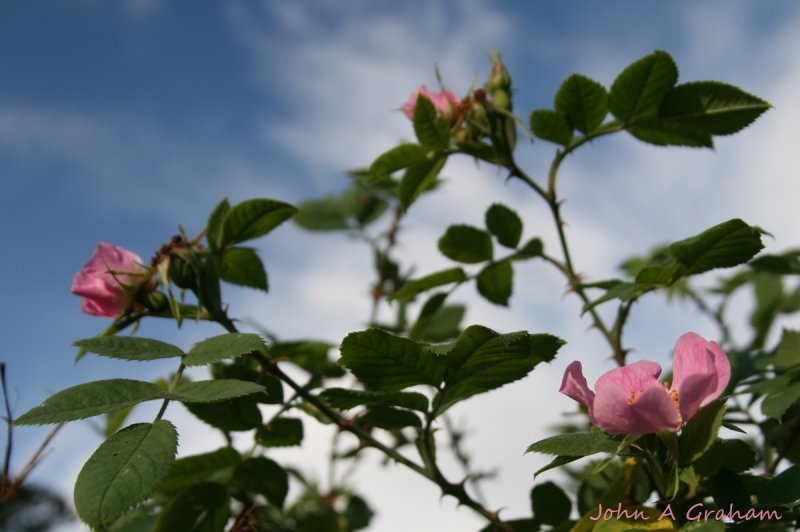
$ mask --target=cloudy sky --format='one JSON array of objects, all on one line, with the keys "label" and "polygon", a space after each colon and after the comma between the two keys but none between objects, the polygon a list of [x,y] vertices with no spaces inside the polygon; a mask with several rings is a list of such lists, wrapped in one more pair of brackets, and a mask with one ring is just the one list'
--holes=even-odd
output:
[{"label": "cloudy sky", "polygon": [[[15,413],[22,413],[59,389],[92,379],[118,377],[156,378],[174,369],[168,364],[133,365],[87,357],[76,366],[71,342],[98,333],[107,323],[79,312],[79,300],[68,293],[71,279],[100,240],[115,243],[148,258],[182,224],[190,234],[201,230],[208,213],[221,198],[267,197],[296,202],[343,188],[343,170],[368,165],[380,152],[414,135],[406,118],[396,110],[420,83],[436,86],[433,65],[438,65],[447,86],[460,95],[486,77],[489,48],[500,48],[514,79],[517,112],[525,119],[531,109],[549,106],[562,79],[577,71],[608,85],[628,63],[657,49],[669,50],[681,69],[681,80],[716,79],[733,83],[770,101],[776,107],[740,135],[718,140],[716,151],[654,148],[623,137],[599,140],[568,160],[560,180],[577,268],[593,279],[609,277],[622,257],[646,251],[652,244],[683,238],[735,216],[771,231],[767,249],[777,251],[798,245],[798,162],[800,71],[800,4],[721,0],[673,3],[618,0],[603,2],[406,2],[401,5],[363,1],[260,2],[232,0],[224,3],[153,0],[53,0],[41,3],[7,0],[0,4],[0,234],[4,248],[0,269],[0,356],[7,364]],[[555,334],[569,341],[557,361],[523,381],[453,409],[455,421],[470,428],[469,447],[479,467],[498,467],[499,477],[484,487],[490,505],[509,517],[528,515],[531,475],[545,459],[521,454],[530,443],[549,434],[548,426],[574,407],[556,392],[564,366],[576,357],[583,360],[590,381],[612,366],[600,337],[579,316],[577,298],[563,295],[564,281],[539,263],[518,269],[511,310],[478,301],[471,288],[458,291],[457,300],[472,303],[466,319],[504,332],[521,329]],[[287,339],[315,335],[336,343],[349,331],[361,329],[368,315],[369,251],[355,241],[305,233],[288,224],[258,243],[271,278],[271,294],[228,290],[233,315],[258,321]],[[450,264],[436,252],[435,241],[450,223],[479,223],[488,204],[503,201],[523,213],[528,235],[539,235],[554,250],[556,240],[543,203],[518,183],[506,183],[502,175],[463,159],[447,163],[445,187],[410,210],[398,249],[424,273]],[[472,530],[481,523],[470,512],[439,496],[433,486],[396,466],[380,469],[373,454],[354,478],[379,511],[373,530]],[[676,338],[689,329],[714,338],[714,327],[685,308],[667,306],[653,296],[637,305],[628,336],[634,355],[667,363]],[[81,465],[100,441],[86,422],[67,427],[34,478],[68,492]],[[283,451],[276,456],[313,472],[328,444],[328,433],[307,426],[307,452]],[[186,346],[219,330],[190,324],[178,332],[168,323],[145,324],[140,333]],[[208,432],[177,409],[170,409],[180,431],[183,455],[209,448]],[[543,176],[553,154],[552,145],[520,145],[519,157],[532,176]],[[16,431],[18,468],[45,431],[25,428]]]}]

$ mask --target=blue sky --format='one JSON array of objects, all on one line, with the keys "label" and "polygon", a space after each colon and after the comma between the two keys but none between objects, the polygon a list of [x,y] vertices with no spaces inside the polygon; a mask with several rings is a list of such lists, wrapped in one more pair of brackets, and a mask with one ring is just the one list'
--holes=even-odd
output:
[{"label": "blue sky", "polygon": [[[107,323],[79,312],[79,300],[68,292],[71,280],[99,240],[109,241],[148,257],[183,224],[190,233],[201,230],[208,212],[222,198],[269,197],[294,202],[343,188],[342,170],[367,165],[379,153],[413,134],[404,115],[395,111],[420,83],[436,86],[433,67],[437,63],[448,87],[463,95],[473,79],[484,80],[490,47],[499,47],[514,78],[518,114],[549,105],[560,82],[572,72],[582,72],[608,85],[626,64],[658,48],[671,52],[681,69],[681,80],[721,79],[769,99],[776,107],[738,137],[720,140],[715,151],[658,149],[623,138],[597,142],[569,160],[562,178],[565,211],[579,269],[598,279],[612,274],[619,259],[663,241],[679,239],[735,216],[773,232],[771,252],[798,245],[798,161],[800,70],[799,4],[716,1],[670,3],[617,0],[606,2],[384,2],[201,2],[152,0],[0,2],[0,235],[5,249],[0,267],[0,356],[7,363],[16,413],[21,413],[61,388],[92,379],[126,376],[153,378],[173,369],[168,365],[133,365],[87,358],[73,365],[72,341],[97,334]],[[510,516],[526,513],[530,473],[542,464],[521,453],[572,405],[555,393],[564,367],[573,358],[585,359],[590,381],[610,366],[601,342],[578,317],[577,300],[562,297],[563,281],[542,267],[520,269],[511,310],[497,309],[464,290],[461,299],[473,303],[467,320],[505,331],[523,328],[554,333],[569,341],[559,360],[527,380],[455,410],[456,417],[471,426],[476,457],[484,467],[501,463],[501,479],[487,488],[492,504],[508,506]],[[235,314],[256,319],[289,339],[314,334],[335,342],[362,326],[368,314],[369,253],[355,242],[303,233],[287,225],[258,243],[274,288],[268,297],[244,290],[227,292]],[[502,176],[463,160],[447,164],[443,191],[412,209],[400,246],[424,273],[449,264],[435,252],[435,240],[449,223],[479,222],[488,203],[502,200],[523,213],[527,228],[554,244],[552,229],[543,205],[516,183],[504,184]],[[471,513],[435,496],[435,490],[395,467],[384,472],[368,467],[360,477],[381,511],[375,530],[439,530],[442,523],[475,529]],[[689,328],[713,336],[714,328],[684,308],[667,307],[656,297],[639,304],[629,337],[638,355],[666,362],[675,339]],[[36,478],[69,489],[80,465],[98,442],[84,423],[67,428]],[[185,346],[217,330],[189,324],[179,333],[168,323],[144,325],[141,332]],[[202,451],[206,430],[176,410],[184,453]],[[521,148],[521,159],[535,176],[543,173],[554,150],[545,141]],[[18,429],[18,464],[44,431]],[[291,451],[278,458],[314,466],[319,460]],[[325,432],[308,447],[325,450]]]}]

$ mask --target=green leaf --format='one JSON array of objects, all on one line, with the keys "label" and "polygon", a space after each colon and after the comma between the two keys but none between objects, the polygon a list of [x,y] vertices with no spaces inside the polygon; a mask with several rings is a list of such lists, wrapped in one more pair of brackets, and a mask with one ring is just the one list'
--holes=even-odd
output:
[{"label": "green leaf", "polygon": [[368,182],[373,183],[391,175],[395,171],[406,168],[415,163],[425,160],[428,154],[428,150],[417,144],[402,144],[389,150],[378,157],[372,164],[369,169],[369,177]]},{"label": "green leaf", "polygon": [[600,126],[608,112],[608,96],[606,90],[600,83],[579,74],[573,74],[565,80],[559,89],[555,97],[555,110],[564,114],[575,128],[584,133],[590,133]]},{"label": "green leaf", "polygon": [[450,141],[450,125],[447,119],[438,115],[436,108],[430,100],[424,95],[420,94],[417,99],[414,111],[413,125],[415,133],[420,144],[431,149],[442,150],[447,149]]},{"label": "green leaf", "polygon": [[166,495],[174,495],[183,490],[202,481],[211,481],[226,482],[232,474],[234,469],[241,461],[241,454],[229,447],[224,447],[215,451],[186,457],[178,459],[168,473],[157,487],[157,492]]},{"label": "green leaf", "polygon": [[485,215],[485,220],[486,226],[490,233],[494,235],[500,244],[504,246],[512,249],[516,248],[520,240],[523,229],[523,225],[522,221],[516,212],[504,205],[496,203],[488,208]]},{"label": "green leaf", "polygon": [[727,135],[735,133],[748,126],[770,107],[767,102],[732,85],[713,81],[702,81],[683,84],[676,87],[667,94],[659,112],[662,119],[675,121],[712,135]]},{"label": "green leaf", "polygon": [[800,466],[794,465],[759,487],[758,491],[758,499],[760,504],[769,505],[790,505],[800,500]]},{"label": "green leaf", "polygon": [[350,228],[348,221],[348,215],[343,208],[342,201],[337,196],[329,195],[323,198],[305,201],[298,205],[298,212],[293,218],[293,222],[306,230],[315,231],[324,231],[345,230]]},{"label": "green leaf", "polygon": [[195,416],[206,423],[225,432],[249,431],[262,426],[262,418],[257,401],[251,396],[212,403],[185,403],[185,407]]},{"label": "green leaf", "polygon": [[757,228],[750,226],[740,219],[733,219],[708,229],[698,235],[671,244],[667,250],[672,259],[660,265],[644,267],[636,276],[636,283],[641,284],[670,285],[682,277],[703,273],[712,269],[732,267],[746,262],[763,248],[760,236],[762,232]]},{"label": "green leaf", "polygon": [[460,332],[460,323],[463,318],[465,309],[462,305],[444,306],[448,293],[438,293],[433,295],[424,303],[416,320],[409,332],[409,338],[413,340],[423,340],[432,342],[445,341],[456,337]]},{"label": "green leaf", "polygon": [[366,331],[351,333],[342,341],[339,363],[352,371],[354,375],[371,388],[387,391],[398,390],[411,386],[421,384],[437,385],[443,379],[445,368],[429,353],[423,352],[422,346],[413,341],[395,336],[378,329],[371,329]]},{"label": "green leaf", "polygon": [[762,255],[750,262],[752,268],[782,275],[800,274],[800,250],[795,249],[778,255]]},{"label": "green leaf", "polygon": [[108,527],[102,530],[109,532],[152,532],[154,529],[159,516],[153,514],[154,510],[153,505],[148,502],[139,505],[116,520]]},{"label": "green leaf", "polygon": [[737,510],[743,514],[747,509],[752,507],[750,499],[750,492],[744,483],[742,477],[726,469],[723,469],[711,478],[710,489],[714,501],[718,507],[728,509],[733,509]]},{"label": "green leaf", "polygon": [[301,445],[304,436],[304,432],[302,420],[298,418],[281,417],[258,429],[256,436],[256,441],[261,445],[265,447],[285,447]]},{"label": "green leaf", "polygon": [[235,473],[235,480],[247,491],[264,495],[270,503],[280,508],[283,506],[288,490],[288,474],[282,467],[275,462],[262,456],[245,460],[240,464]]},{"label": "green leaf", "polygon": [[354,183],[354,185],[343,192],[340,200],[344,209],[348,216],[358,227],[364,227],[379,219],[382,215],[389,208],[389,204],[383,197],[386,186],[382,184],[372,187]]},{"label": "green leaf", "polygon": [[513,272],[513,268],[509,260],[505,260],[500,262],[488,264],[478,275],[476,280],[478,292],[489,301],[496,304],[504,306],[508,306],[508,300],[512,294]]},{"label": "green leaf", "polygon": [[736,473],[745,471],[755,466],[756,462],[756,457],[755,452],[750,444],[742,440],[729,440],[717,439],[709,449],[698,459],[692,464],[697,473],[706,476],[712,476],[722,469],[727,469]]},{"label": "green leaf", "polygon": [[177,448],[177,433],[171,422],[160,420],[151,424],[145,423],[132,425],[122,430],[101,444],[81,469],[75,485],[74,496],[76,509],[81,519],[93,528],[100,528],[112,522],[130,508],[147,498],[173,465]]},{"label": "green leaf", "polygon": [[211,403],[254,394],[262,394],[266,392],[265,387],[257,383],[233,379],[218,379],[214,380],[187,382],[182,382],[176,387],[175,391],[171,394],[171,398],[185,403]]},{"label": "green leaf", "polygon": [[342,410],[348,410],[358,406],[367,405],[378,405],[400,407],[425,412],[428,407],[428,398],[418,392],[391,392],[368,390],[355,390],[339,388],[328,388],[317,396],[333,407]]},{"label": "green leaf", "polygon": [[512,260],[525,260],[542,256],[543,254],[543,242],[538,238],[532,238],[526,242],[512,258]]},{"label": "green leaf", "polygon": [[83,351],[113,358],[138,361],[158,359],[183,356],[183,351],[176,346],[152,339],[129,336],[104,336],[90,338],[76,341],[73,345],[82,349]]},{"label": "green leaf", "polygon": [[628,301],[632,299],[636,296],[644,292],[642,288],[633,283],[623,282],[624,281],[612,280],[605,286],[606,292],[603,296],[591,301],[583,306],[582,312],[586,312],[599,305],[610,300],[619,299],[623,301]]},{"label": "green leaf", "polygon": [[464,317],[466,309],[464,305],[446,305],[439,309],[430,319],[426,319],[424,325],[419,334],[418,339],[430,342],[442,342],[451,340],[459,335],[461,331],[460,327]]},{"label": "green leaf", "polygon": [[782,369],[788,369],[800,364],[800,331],[795,331],[784,329],[781,340],[775,351],[774,362],[776,367]]},{"label": "green leaf", "polygon": [[68,388],[57,393],[45,400],[41,406],[33,408],[15,420],[15,425],[42,425],[82,419],[130,407],[141,402],[167,397],[166,393],[156,384],[142,381],[123,379],[111,379],[86,383]]},{"label": "green leaf", "polygon": [[713,148],[714,144],[712,137],[709,133],[674,120],[651,119],[642,121],[628,127],[628,131],[639,140],[658,146],[680,146]]},{"label": "green leaf", "polygon": [[469,141],[458,144],[458,151],[474,158],[478,160],[482,160],[494,165],[503,165],[505,158],[496,150],[494,146],[489,145],[482,142]]},{"label": "green leaf", "polygon": [[225,487],[217,483],[202,482],[192,486],[167,503],[161,511],[159,518],[153,532],[172,532],[178,530],[189,532],[215,532],[223,530],[231,515],[229,496]]},{"label": "green leaf", "polygon": [[356,495],[351,495],[348,500],[347,506],[344,514],[347,520],[348,531],[359,530],[368,527],[374,514],[372,510],[364,499]]},{"label": "green leaf", "polygon": [[750,226],[740,219],[732,219],[705,231],[699,235],[669,245],[669,253],[688,269],[687,275],[702,273],[717,268],[727,268],[742,264],[750,259],[763,248],[760,236],[762,231],[754,227]]},{"label": "green leaf", "polygon": [[331,343],[309,340],[287,342],[274,342],[271,347],[271,353],[274,358],[284,358],[302,368],[315,376],[334,377],[340,377],[344,375],[344,370],[337,364],[328,358],[328,353],[334,347]]},{"label": "green leaf", "polygon": [[678,70],[674,61],[666,52],[657,51],[629,65],[615,80],[611,88],[608,99],[608,104],[611,112],[622,122],[628,124],[657,117],[660,106],[664,98],[676,84],[678,79]]},{"label": "green leaf", "polygon": [[610,438],[607,434],[599,432],[579,433],[570,433],[558,435],[541,440],[529,446],[526,453],[534,452],[559,456],[580,457],[592,455],[598,453],[615,453],[620,443]]},{"label": "green leaf", "polygon": [[205,365],[240,356],[251,352],[267,350],[263,339],[256,334],[248,333],[229,333],[212,337],[197,343],[191,348],[185,358],[184,363],[188,366],[194,366]]},{"label": "green leaf", "polygon": [[572,507],[571,502],[562,489],[552,482],[545,482],[545,483],[534,486],[531,492],[531,501],[534,518],[539,522],[550,525],[556,525],[569,519]]},{"label": "green leaf", "polygon": [[400,289],[393,294],[391,298],[401,301],[408,301],[412,300],[419,294],[433,288],[453,283],[460,283],[466,280],[467,277],[463,269],[458,267],[448,269],[433,273],[423,277],[405,282]]},{"label": "green leaf", "polygon": [[684,425],[678,441],[679,455],[679,465],[688,466],[707,451],[715,441],[725,412],[725,400],[718,400],[703,407]]},{"label": "green leaf", "polygon": [[487,328],[478,325],[469,327],[461,334],[456,342],[448,346],[432,346],[427,349],[438,356],[436,360],[447,368],[444,378],[444,386],[434,400],[434,409],[439,415],[454,404],[475,395],[495,389],[524,377],[540,363],[550,361],[564,342],[556,337],[545,334],[532,335],[522,332],[501,335]]},{"label": "green leaf", "polygon": [[531,130],[536,137],[565,146],[569,144],[573,137],[573,129],[564,113],[557,111],[546,109],[539,109],[532,112],[530,116],[530,124]]},{"label": "green leaf", "polygon": [[782,277],[764,272],[754,272],[751,278],[751,283],[755,300],[755,305],[750,316],[750,322],[753,338],[750,345],[750,349],[758,349],[763,348],[773,323],[779,314],[785,299]]},{"label": "green leaf", "polygon": [[233,247],[227,249],[223,255],[219,273],[222,280],[236,285],[268,291],[268,284],[267,275],[262,262],[254,249],[243,247]]},{"label": "green leaf", "polygon": [[540,474],[546,471],[557,468],[582,458],[583,457],[577,456],[557,456],[553,460],[543,467],[538,470],[534,473],[534,478]]},{"label": "green leaf", "polygon": [[762,403],[761,408],[763,414],[774,419],[780,420],[788,409],[794,404],[800,401],[800,382],[796,382],[779,387],[773,387]]},{"label": "green leaf", "polygon": [[222,221],[221,238],[221,248],[234,244],[263,236],[295,214],[296,208],[286,203],[274,200],[257,198],[244,201],[227,211]]},{"label": "green leaf", "polygon": [[370,406],[365,414],[358,418],[359,423],[367,426],[381,428],[387,430],[396,430],[408,427],[414,427],[421,428],[422,424],[418,415],[408,410],[403,410],[385,406]]},{"label": "green leaf", "polygon": [[105,416],[104,433],[105,439],[116,433],[122,426],[132,411],[135,405],[108,413]]},{"label": "green leaf", "polygon": [[225,198],[214,209],[208,219],[206,230],[206,238],[212,251],[216,252],[218,250],[223,247],[222,238],[222,222],[230,208],[229,200]]},{"label": "green leaf", "polygon": [[493,249],[490,235],[483,230],[467,225],[451,225],[443,236],[438,241],[439,250],[446,256],[451,259],[459,262],[471,264],[491,260],[493,256]]},{"label": "green leaf", "polygon": [[204,257],[194,257],[194,260],[190,263],[195,272],[197,289],[196,294],[201,305],[207,309],[213,315],[218,314],[221,310],[221,300],[219,270],[218,258],[213,255],[208,255]]},{"label": "green leaf", "polygon": [[447,160],[447,156],[443,154],[436,154],[436,155],[411,164],[407,168],[400,181],[398,189],[398,197],[403,208],[406,212],[410,208],[411,204],[423,193],[432,188],[435,184],[439,174]]},{"label": "green leaf", "polygon": [[212,375],[214,379],[235,379],[243,381],[248,381],[262,386],[266,389],[265,393],[261,393],[253,397],[257,402],[264,404],[283,404],[283,386],[278,378],[268,373],[263,374],[258,370],[240,363],[234,363],[232,364],[216,364],[212,366]]}]

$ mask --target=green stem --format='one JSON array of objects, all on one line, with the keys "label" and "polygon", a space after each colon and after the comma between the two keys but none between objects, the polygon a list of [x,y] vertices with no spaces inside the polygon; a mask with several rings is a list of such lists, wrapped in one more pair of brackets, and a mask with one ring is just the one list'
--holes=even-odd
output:
[{"label": "green stem", "polygon": [[[182,363],[181,363],[168,389],[168,391],[170,394],[174,392],[177,387],[179,383],[186,366]],[[157,421],[161,419],[165,412],[170,401],[169,397],[162,402],[161,407],[154,420]]]}]

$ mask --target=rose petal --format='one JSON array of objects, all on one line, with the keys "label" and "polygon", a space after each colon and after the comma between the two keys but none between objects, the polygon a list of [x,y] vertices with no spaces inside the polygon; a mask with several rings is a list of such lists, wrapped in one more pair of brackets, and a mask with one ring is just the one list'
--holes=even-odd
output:
[{"label": "rose petal", "polygon": [[678,390],[682,416],[685,421],[694,415],[698,409],[714,400],[723,393],[730,379],[731,372],[730,363],[726,354],[716,342],[707,341],[701,336],[692,331],[681,336],[676,343],[673,370],[674,381],[671,389]]},{"label": "rose petal", "polygon": [[677,430],[680,420],[677,407],[665,388],[660,383],[653,384],[632,398],[630,393],[612,381],[607,379],[603,385],[598,381],[593,409],[591,416],[593,423],[610,434],[644,434],[656,432],[663,430]]},{"label": "rose petal", "polygon": [[589,388],[586,380],[582,372],[582,364],[578,361],[574,361],[566,368],[562,382],[560,392],[590,408],[591,409],[594,401],[595,395]]},{"label": "rose petal", "polygon": [[698,373],[685,377],[677,390],[681,414],[683,421],[687,421],[696,414],[699,408],[714,399],[709,399],[712,395],[717,386],[717,374],[715,373]]},{"label": "rose petal", "polygon": [[661,368],[659,364],[649,361],[639,361],[623,367],[613,369],[607,372],[599,378],[595,387],[596,393],[601,387],[612,383],[629,393],[634,390],[638,392],[658,383],[658,377],[661,372]]}]

